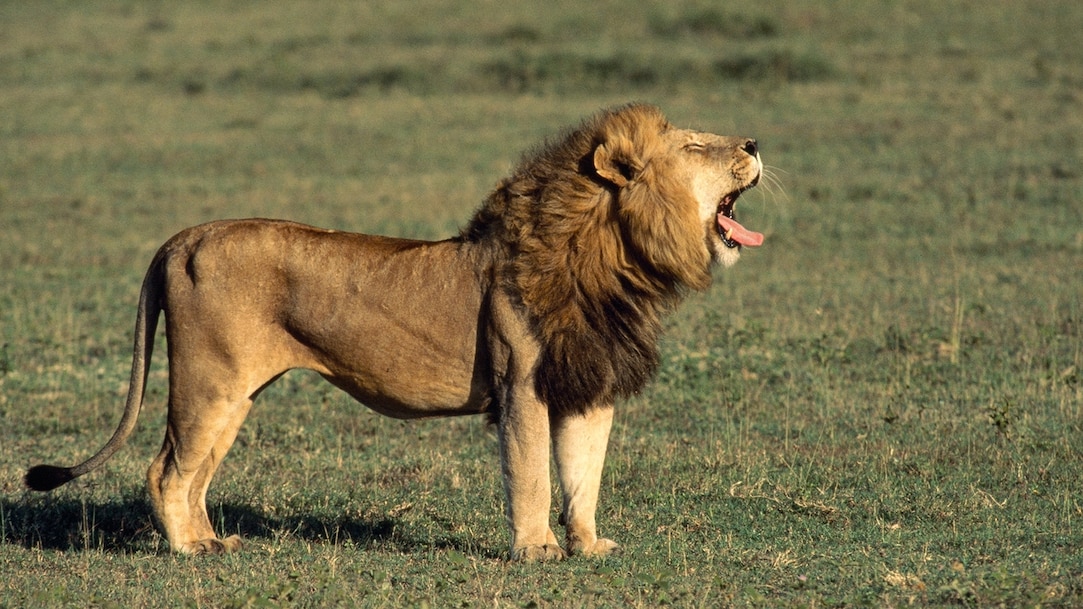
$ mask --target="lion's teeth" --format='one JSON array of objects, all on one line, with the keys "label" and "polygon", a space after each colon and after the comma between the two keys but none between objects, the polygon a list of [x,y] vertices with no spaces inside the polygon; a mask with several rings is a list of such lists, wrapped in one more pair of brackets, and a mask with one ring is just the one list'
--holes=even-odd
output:
[{"label": "lion's teeth", "polygon": [[724,235],[724,238],[728,241],[732,240],[732,237],[734,233],[734,231],[731,227],[731,229],[727,230]]}]

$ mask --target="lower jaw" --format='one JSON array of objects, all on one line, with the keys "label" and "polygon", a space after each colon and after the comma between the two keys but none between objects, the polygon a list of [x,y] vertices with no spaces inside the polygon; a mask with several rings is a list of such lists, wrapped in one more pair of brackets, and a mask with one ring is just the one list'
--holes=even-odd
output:
[{"label": "lower jaw", "polygon": [[729,248],[719,240],[714,243],[714,249],[712,253],[712,257],[715,262],[724,268],[731,266],[740,258],[740,247]]}]

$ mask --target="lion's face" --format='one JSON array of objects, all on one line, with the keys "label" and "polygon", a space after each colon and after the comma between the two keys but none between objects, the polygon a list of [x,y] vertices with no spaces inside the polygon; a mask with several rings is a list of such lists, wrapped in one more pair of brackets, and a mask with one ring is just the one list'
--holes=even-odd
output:
[{"label": "lion's face", "polygon": [[617,186],[620,209],[633,243],[641,255],[670,277],[679,277],[684,285],[701,289],[708,283],[710,261],[729,267],[739,258],[741,246],[760,246],[764,235],[744,228],[735,218],[735,203],[741,193],[757,184],[763,169],[755,139],[731,137],[673,127],[659,114],[637,107],[625,112],[609,116],[602,129],[601,142],[594,154],[594,164],[599,176]]},{"label": "lion's face", "polygon": [[699,215],[707,236],[707,246],[713,259],[724,266],[730,266],[738,259],[741,246],[758,246],[762,241],[764,236],[744,228],[735,220],[735,205],[740,194],[758,183],[762,170],[762,164],[755,139],[728,137],[695,131],[672,129],[669,138],[684,166],[693,194],[699,205]]}]

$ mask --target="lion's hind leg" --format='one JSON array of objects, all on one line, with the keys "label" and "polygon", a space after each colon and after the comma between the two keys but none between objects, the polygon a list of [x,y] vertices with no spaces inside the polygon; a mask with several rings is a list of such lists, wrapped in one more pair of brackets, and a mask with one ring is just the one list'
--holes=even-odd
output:
[{"label": "lion's hind leg", "polygon": [[212,400],[194,409],[181,397],[171,397],[168,427],[162,449],[148,470],[148,485],[156,517],[174,551],[190,554],[220,554],[240,549],[242,542],[236,535],[221,539],[215,533],[206,509],[206,493],[213,475],[234,441],[252,402],[250,398]]}]

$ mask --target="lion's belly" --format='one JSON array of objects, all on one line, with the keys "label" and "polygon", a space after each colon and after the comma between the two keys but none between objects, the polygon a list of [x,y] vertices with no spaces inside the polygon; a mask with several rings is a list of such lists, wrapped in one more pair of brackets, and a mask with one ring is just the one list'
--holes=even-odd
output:
[{"label": "lion's belly", "polygon": [[[313,270],[295,266],[290,271],[293,286],[285,324],[317,365],[312,366],[326,378],[370,408],[390,416],[405,418],[477,413],[486,410],[490,375],[484,349],[479,347],[478,335],[483,295],[473,265],[453,243],[423,244],[390,252],[363,244],[363,256],[355,256],[344,265],[325,265]],[[398,243],[390,240],[374,240],[375,246]]]},{"label": "lion's belly", "polygon": [[426,327],[415,315],[405,318],[370,310],[347,323],[339,324],[334,337],[326,337],[313,352],[315,367],[328,380],[367,406],[385,415],[406,418],[475,413],[484,410],[488,374],[477,358],[474,348],[477,342],[474,327],[461,328],[443,323]]},{"label": "lion's belly", "polygon": [[378,373],[361,376],[324,375],[328,380],[366,406],[382,414],[401,419],[476,414],[486,410],[485,392],[479,385],[475,391],[470,382],[457,382],[453,377],[437,378],[427,375],[422,371],[410,375],[392,374],[385,376]]}]

